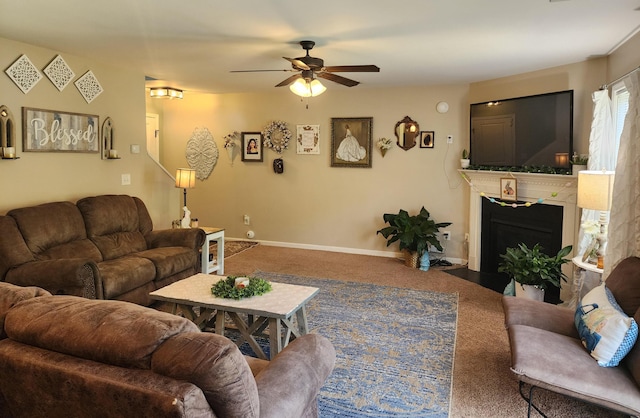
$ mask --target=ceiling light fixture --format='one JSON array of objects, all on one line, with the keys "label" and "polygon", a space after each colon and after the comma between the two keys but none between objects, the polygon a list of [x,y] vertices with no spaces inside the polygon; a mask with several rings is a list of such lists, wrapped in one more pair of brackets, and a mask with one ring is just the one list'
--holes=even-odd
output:
[{"label": "ceiling light fixture", "polygon": [[169,87],[162,87],[160,88],[150,88],[150,97],[155,98],[168,98],[172,99],[174,98],[183,99],[183,90],[176,89]]},{"label": "ceiling light fixture", "polygon": [[321,94],[326,91],[326,87],[316,79],[311,79],[300,78],[290,85],[290,90],[295,94],[301,97],[315,97]]}]

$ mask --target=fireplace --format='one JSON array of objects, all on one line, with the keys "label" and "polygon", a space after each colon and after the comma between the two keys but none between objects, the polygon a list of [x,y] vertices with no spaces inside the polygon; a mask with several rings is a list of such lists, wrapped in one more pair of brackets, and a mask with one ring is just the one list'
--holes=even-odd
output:
[{"label": "fireplace", "polygon": [[[537,243],[543,247],[543,252],[550,255],[556,254],[562,247],[563,206],[539,204],[515,209],[509,206],[504,207],[491,202],[487,199],[482,199],[481,244],[480,273],[505,275],[498,272],[498,266],[501,260],[500,255],[505,253],[507,248],[516,247],[522,242],[530,248]],[[559,299],[559,288],[549,288],[544,296],[547,302],[558,303]]]},{"label": "fireplace", "polygon": [[[470,270],[481,272],[496,271],[499,259],[491,261],[483,250],[485,246],[489,246],[488,254],[504,253],[503,247],[514,246],[521,241],[531,245],[538,241],[547,251],[556,253],[560,248],[576,243],[579,218],[576,203],[577,176],[530,173],[512,173],[472,170],[459,170],[468,177],[471,185],[467,186],[470,191],[468,266]],[[519,201],[536,203],[528,207],[521,207],[502,206],[489,202],[488,198],[500,198],[500,178],[511,177],[517,179],[517,196]],[[560,299],[571,300],[571,283],[563,283]],[[525,223],[538,223],[538,226],[515,225],[519,222],[512,218],[523,217]],[[571,278],[571,265],[564,265],[563,271]],[[486,228],[500,230],[489,239],[493,231],[485,232]],[[488,222],[483,216],[489,211]]]}]

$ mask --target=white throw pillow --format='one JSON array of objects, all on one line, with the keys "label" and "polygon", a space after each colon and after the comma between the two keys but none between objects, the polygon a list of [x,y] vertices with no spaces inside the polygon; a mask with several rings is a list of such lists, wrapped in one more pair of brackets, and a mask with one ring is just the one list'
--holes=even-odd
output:
[{"label": "white throw pillow", "polygon": [[584,296],[575,313],[575,323],[583,345],[602,367],[615,367],[628,353],[636,342],[638,335],[638,327],[634,319],[627,316],[622,310],[609,290],[603,284],[593,289]]}]

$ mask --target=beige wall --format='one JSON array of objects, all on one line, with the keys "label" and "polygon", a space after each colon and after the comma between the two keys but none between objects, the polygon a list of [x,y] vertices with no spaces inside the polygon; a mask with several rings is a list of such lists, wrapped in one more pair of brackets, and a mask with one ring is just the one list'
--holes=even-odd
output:
[{"label": "beige wall", "polygon": [[[165,227],[180,216],[181,191],[174,188],[172,179],[145,154],[145,112],[159,113],[162,119],[162,139],[161,156],[169,172],[186,165],[185,146],[195,127],[206,127],[211,131],[220,150],[219,160],[210,177],[189,191],[189,207],[203,225],[224,226],[229,237],[244,237],[248,228],[256,231],[256,239],[309,247],[392,255],[398,247],[385,248],[385,240],[374,232],[383,226],[382,214],[403,208],[415,213],[423,204],[437,221],[450,221],[452,236],[446,252],[448,257],[466,259],[463,235],[467,231],[468,193],[457,172],[460,149],[468,146],[468,105],[473,102],[567,89],[575,89],[575,142],[578,152],[586,152],[592,107],[590,93],[601,85],[640,65],[640,35],[636,35],[609,57],[468,85],[407,87],[398,89],[367,89],[365,85],[349,89],[329,83],[327,93],[309,101],[309,108],[286,89],[250,94],[211,95],[186,92],[186,99],[179,101],[145,102],[144,75],[62,53],[78,77],[92,69],[105,91],[88,105],[72,84],[60,93],[45,77],[27,94],[23,94],[5,74],[0,75],[0,103],[10,107],[18,124],[17,139],[21,145],[21,110],[22,106],[100,115],[100,124],[108,115],[114,120],[116,141],[122,160],[104,161],[96,154],[24,153],[18,145],[19,161],[0,160],[1,197],[0,214],[16,207],[56,200],[72,200],[89,195],[108,193],[124,193],[140,196],[147,204],[156,224]],[[406,115],[418,121],[422,130],[433,130],[436,134],[435,148],[403,150],[394,147],[383,159],[377,149],[373,149],[373,167],[369,169],[330,167],[329,147],[331,117],[373,117],[373,139],[393,136],[393,125]],[[222,147],[223,136],[233,131],[259,131],[272,119],[284,119],[293,130],[297,124],[319,124],[321,128],[321,155],[297,155],[293,146],[284,153],[285,174],[274,174],[270,165],[277,154],[266,149],[264,163],[243,163],[237,155],[233,167]],[[0,38],[0,66],[5,69],[22,54],[26,54],[39,69],[43,69],[58,52]],[[435,104],[444,99],[451,107],[447,114],[436,113]],[[120,180],[123,173],[131,174],[133,185],[121,187]],[[242,224],[242,214],[251,215],[252,224],[249,228]],[[142,152],[136,155],[129,152],[130,144],[139,144]],[[454,144],[446,146],[447,134],[454,135]]]},{"label": "beige wall", "polygon": [[[6,74],[0,74],[0,103],[9,107],[17,126],[16,138],[19,160],[0,160],[0,176],[2,187],[2,197],[0,201],[0,215],[13,208],[52,201],[65,200],[74,201],[82,197],[100,194],[129,194],[139,196],[146,202],[156,225],[168,227],[179,202],[179,192],[170,186],[172,181],[147,157],[145,150],[145,124],[144,75],[130,72],[62,53],[64,59],[76,75],[73,81],[89,70],[93,72],[105,91],[88,105],[72,82],[61,92],[44,76],[27,94],[23,94]],[[106,117],[111,117],[114,124],[115,145],[122,157],[120,160],[102,160],[99,154],[34,152],[22,152],[22,107],[26,107],[98,115],[100,126]],[[59,52],[41,48],[0,38],[0,68],[7,69],[21,54],[26,54],[35,66],[42,71]],[[121,176],[124,172],[130,174],[133,183],[129,186],[121,186]],[[140,144],[141,154],[130,154],[130,144]],[[167,208],[176,202],[172,212]]]},{"label": "beige wall", "polygon": [[[468,105],[475,102],[574,89],[574,148],[580,153],[587,153],[592,109],[591,93],[614,76],[640,64],[638,49],[622,45],[610,59],[602,58],[466,85],[430,86],[396,89],[367,89],[365,85],[349,89],[329,83],[327,92],[309,101],[309,108],[286,89],[250,94],[209,95],[186,92],[184,100],[146,102],[162,115],[162,159],[169,172],[186,165],[185,151],[186,143],[196,127],[207,127],[212,134],[220,152],[219,160],[210,177],[189,191],[189,208],[202,225],[224,226],[229,237],[243,238],[248,230],[256,231],[256,239],[305,247],[393,255],[398,245],[386,249],[384,239],[374,233],[383,226],[382,214],[403,209],[415,212],[424,204],[437,222],[451,221],[452,241],[447,243],[447,258],[467,259],[464,235],[468,227],[468,186],[461,182],[457,172],[460,150],[468,146]],[[419,123],[422,130],[433,130],[436,134],[435,148],[403,150],[395,147],[383,159],[376,148],[373,152],[373,168],[367,169],[330,167],[329,142],[331,117],[373,117],[373,138],[393,137],[393,125],[407,114]],[[266,149],[264,163],[242,163],[238,154],[232,167],[222,146],[224,135],[234,131],[259,131],[273,119],[283,119],[293,131],[297,124],[319,124],[321,131],[321,156],[297,155],[294,146],[284,152],[285,174],[275,175],[270,165],[277,154]],[[435,106],[438,101],[447,101],[451,109],[445,114],[436,113]],[[248,227],[242,224],[242,214],[249,214],[253,223]],[[454,143],[449,147],[446,143],[447,134],[454,135]],[[633,46],[639,41],[637,36],[630,41]]]},{"label": "beige wall", "polygon": [[[390,255],[397,250],[397,244],[387,250],[384,239],[375,232],[383,226],[382,214],[403,209],[416,213],[423,204],[437,222],[453,221],[447,256],[463,258],[463,238],[466,231],[466,189],[457,172],[460,150],[467,146],[467,85],[390,89],[347,88],[330,84],[326,93],[309,101],[309,107],[286,89],[274,89],[265,93],[220,95],[185,93],[185,100],[162,100],[162,159],[169,172],[186,165],[185,146],[196,127],[206,127],[212,134],[220,152],[219,160],[210,177],[188,192],[188,206],[201,225],[224,226],[227,236],[242,238],[250,228],[256,233],[255,239],[303,246]],[[394,125],[406,115],[419,122],[421,130],[435,131],[435,149],[422,149],[417,146],[407,152],[395,146],[383,159],[377,147],[372,149],[372,168],[336,168],[330,166],[331,117],[373,117],[373,140],[383,137],[394,138]],[[294,133],[298,124],[320,124],[320,155],[297,155],[294,142],[282,155],[285,163],[284,175],[273,173],[272,162],[279,155],[265,148],[263,163],[246,163],[237,155],[232,166],[223,147],[223,137],[234,131],[261,131],[266,124],[275,119],[285,120]],[[451,111],[441,115],[434,109],[439,101],[448,101]],[[251,226],[243,225],[242,214],[251,216]],[[454,142],[448,147],[445,137],[453,134]],[[157,109],[158,99],[150,103]]]}]

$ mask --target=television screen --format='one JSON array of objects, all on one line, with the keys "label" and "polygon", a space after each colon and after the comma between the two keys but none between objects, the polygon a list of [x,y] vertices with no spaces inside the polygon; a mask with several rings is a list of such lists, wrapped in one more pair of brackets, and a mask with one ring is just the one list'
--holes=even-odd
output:
[{"label": "television screen", "polygon": [[472,166],[511,166],[515,167],[536,166],[544,166],[562,168],[569,168],[569,158],[572,153],[573,137],[573,90],[471,104],[470,109],[470,157]]}]

